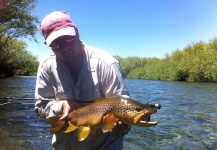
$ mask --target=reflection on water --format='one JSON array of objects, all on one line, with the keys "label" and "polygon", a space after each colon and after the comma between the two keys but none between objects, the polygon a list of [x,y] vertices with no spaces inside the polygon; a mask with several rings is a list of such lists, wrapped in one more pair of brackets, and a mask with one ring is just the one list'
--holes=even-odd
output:
[{"label": "reflection on water", "polygon": [[[216,138],[217,140],[217,85],[210,83],[196,83],[176,82],[154,81],[140,80],[126,79],[126,83],[133,99],[137,100],[144,103],[161,103],[162,107],[157,113],[152,116],[151,120],[156,120],[160,123],[156,127],[146,128],[137,127],[133,126],[129,134],[125,136],[124,141],[125,150],[162,149],[216,149],[217,143]],[[34,112],[34,105],[21,99],[22,98],[34,97],[35,77],[14,77],[12,78],[0,79],[0,97],[20,97],[20,100],[14,100],[10,101],[6,100],[0,100],[0,149],[15,149],[19,150],[38,149],[51,149],[51,135],[49,132],[49,124],[39,118]]]},{"label": "reflection on water", "polygon": [[[6,100],[0,99],[0,150],[24,150],[37,149],[41,150],[46,149],[51,149],[51,136],[49,132],[49,125],[45,122],[41,120],[34,112],[34,107],[33,102],[27,101],[21,99],[15,100]],[[29,97],[34,98],[35,82],[35,77],[14,77],[12,78],[0,79],[0,97],[14,97],[19,98],[23,97],[25,98]]]}]

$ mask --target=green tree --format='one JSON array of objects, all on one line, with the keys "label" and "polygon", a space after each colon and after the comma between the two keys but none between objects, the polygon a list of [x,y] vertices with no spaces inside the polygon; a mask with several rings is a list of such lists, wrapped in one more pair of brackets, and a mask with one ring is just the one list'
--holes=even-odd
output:
[{"label": "green tree", "polygon": [[185,81],[202,82],[217,82],[217,70],[216,72],[217,64],[217,38],[215,38],[208,43],[200,41],[191,45],[187,45],[183,50],[176,49],[171,55],[167,54],[164,59],[154,58],[149,58],[129,57],[125,58],[117,57],[117,59],[121,62],[121,66],[123,70],[125,77],[130,78],[148,79],[159,80]]},{"label": "green tree", "polygon": [[3,60],[1,61],[0,62],[0,69],[1,67],[0,73],[0,77],[11,76],[15,74],[18,75],[35,75],[37,68],[39,64],[36,57],[26,50],[26,45],[25,43],[21,41],[17,41],[16,39],[11,39],[7,44],[5,47],[3,55],[0,55],[0,60]]},{"label": "green tree", "polygon": [[[31,15],[31,13],[36,6],[36,4],[37,0],[0,0],[0,26],[0,38],[4,37],[12,38],[28,37],[29,36],[35,40],[36,40],[35,36],[37,29],[37,25],[35,24],[39,23],[38,17]],[[8,39],[6,38],[5,42]]]},{"label": "green tree", "polygon": [[17,40],[20,38],[28,38],[37,42],[35,35],[37,31],[37,23],[39,23],[38,17],[31,15],[31,13],[36,6],[37,0],[0,0],[0,68],[1,66],[0,75],[1,77],[14,75],[17,71],[15,70],[20,68],[22,67],[18,63],[22,61],[21,56],[24,55],[30,59],[33,58],[32,60],[34,61],[35,57],[30,54],[30,53],[25,51],[26,46],[24,42]]}]

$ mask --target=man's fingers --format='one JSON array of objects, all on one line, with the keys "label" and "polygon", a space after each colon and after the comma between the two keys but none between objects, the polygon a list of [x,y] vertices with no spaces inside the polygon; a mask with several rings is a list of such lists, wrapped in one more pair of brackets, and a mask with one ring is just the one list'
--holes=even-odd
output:
[{"label": "man's fingers", "polygon": [[124,123],[120,122],[118,122],[114,128],[114,130],[124,130],[128,128],[128,125]]},{"label": "man's fingers", "polygon": [[66,120],[68,117],[68,115],[62,115],[62,117],[58,120]]},{"label": "man's fingers", "polygon": [[62,105],[62,118],[61,116],[60,120],[64,120],[68,119],[68,116],[71,111],[76,109],[80,107],[79,103],[71,101],[67,101],[65,100]]},{"label": "man's fingers", "polygon": [[60,120],[66,120],[70,111],[71,108],[70,107],[68,103],[68,101],[64,101],[62,105],[62,118],[61,116]]}]

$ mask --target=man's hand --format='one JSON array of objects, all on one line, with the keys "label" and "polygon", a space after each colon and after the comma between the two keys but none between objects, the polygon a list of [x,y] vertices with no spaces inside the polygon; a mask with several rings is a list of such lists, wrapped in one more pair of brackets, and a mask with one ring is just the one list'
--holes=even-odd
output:
[{"label": "man's hand", "polygon": [[118,122],[114,128],[113,130],[124,130],[129,128],[127,124],[120,122]]},{"label": "man's hand", "polygon": [[61,116],[60,120],[66,120],[68,117],[69,113],[76,109],[80,107],[80,104],[76,102],[70,101],[65,100],[62,105],[62,118]]},{"label": "man's hand", "polygon": [[[124,131],[122,132],[124,136],[125,135],[128,133],[129,133],[130,129],[131,129],[131,125],[127,124],[124,123],[119,121],[113,129],[113,131],[121,131],[119,130]],[[121,133],[120,136],[122,135]]]}]

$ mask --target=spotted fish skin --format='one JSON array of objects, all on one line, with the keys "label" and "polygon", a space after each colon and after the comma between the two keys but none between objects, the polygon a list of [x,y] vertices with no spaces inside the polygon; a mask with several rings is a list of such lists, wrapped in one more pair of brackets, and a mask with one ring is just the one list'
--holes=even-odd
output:
[{"label": "spotted fish skin", "polygon": [[[56,122],[52,118],[48,118],[48,123],[49,121],[52,125],[51,129],[51,133],[57,133],[59,129],[64,130],[65,133],[71,132],[78,128],[79,129],[78,136],[78,140],[81,141],[86,139],[89,134],[97,128],[101,127],[103,132],[107,132],[111,131],[117,122],[120,121],[126,124],[129,124],[138,126],[149,127],[154,126],[158,124],[157,122],[151,122],[147,121],[150,115],[157,112],[157,110],[145,104],[140,103],[129,98],[111,97],[113,98],[103,98],[94,102],[91,104],[77,109],[69,114],[68,119],[70,121],[69,124],[65,123],[61,123],[62,127],[59,127],[60,122],[57,119]],[[58,130],[57,129],[58,126]]]},{"label": "spotted fish skin", "polygon": [[113,113],[117,120],[121,121],[124,123],[129,124],[133,124],[133,117],[137,115],[139,111],[144,110],[148,114],[152,114],[156,112],[157,110],[146,105],[132,100],[127,98],[118,98],[114,97],[116,98],[105,98],[97,101],[90,105],[81,108],[76,110],[74,113],[69,114],[69,119],[71,123],[77,126],[90,125],[91,126],[98,124],[101,120],[105,113]]}]

